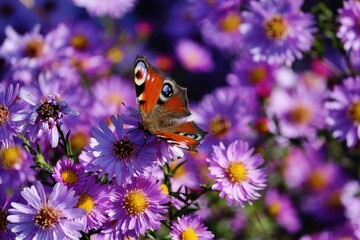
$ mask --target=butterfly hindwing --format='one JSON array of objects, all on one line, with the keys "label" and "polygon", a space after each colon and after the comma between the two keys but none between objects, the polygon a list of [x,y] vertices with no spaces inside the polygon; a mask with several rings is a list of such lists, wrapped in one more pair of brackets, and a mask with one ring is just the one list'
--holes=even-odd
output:
[{"label": "butterfly hindwing", "polygon": [[204,138],[207,133],[201,129],[192,121],[188,122],[184,122],[173,126],[168,129],[160,130],[155,132],[155,133],[158,137],[166,139],[169,142],[179,146],[180,147],[185,148],[191,151],[196,151],[196,147],[200,144],[200,141]]}]

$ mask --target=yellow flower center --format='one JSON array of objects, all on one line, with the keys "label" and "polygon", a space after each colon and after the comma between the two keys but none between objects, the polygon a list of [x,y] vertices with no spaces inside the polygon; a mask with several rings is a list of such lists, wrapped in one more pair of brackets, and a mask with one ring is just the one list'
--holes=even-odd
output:
[{"label": "yellow flower center", "polygon": [[220,23],[220,28],[227,32],[234,32],[238,31],[240,25],[242,21],[241,17],[237,14],[233,12],[232,12],[228,14],[227,15]]},{"label": "yellow flower center", "polygon": [[359,124],[360,122],[360,102],[359,100],[354,102],[348,107],[348,115],[349,117],[354,123]]},{"label": "yellow flower center", "polygon": [[271,39],[278,40],[285,37],[287,32],[287,25],[285,19],[281,16],[274,16],[269,20],[264,23],[264,25],[267,37]]},{"label": "yellow flower center", "polygon": [[209,129],[211,133],[212,134],[219,138],[224,138],[227,134],[228,133],[230,128],[231,128],[231,122],[227,119],[221,116],[215,116],[210,122]]},{"label": "yellow flower center", "polygon": [[36,58],[40,56],[41,56],[43,49],[43,42],[39,40],[34,39],[27,42],[27,43],[24,50],[26,56],[30,58]]},{"label": "yellow flower center", "polygon": [[231,163],[230,163],[227,169],[227,172],[229,180],[234,183],[240,183],[246,180],[247,178],[247,171],[243,164],[242,164],[238,162],[233,162]]},{"label": "yellow flower center", "polygon": [[336,190],[329,194],[329,195],[326,202],[328,207],[335,209],[340,207],[342,206],[341,199],[341,190],[338,189]]},{"label": "yellow flower center", "polygon": [[328,185],[328,180],[323,170],[319,168],[316,168],[311,174],[308,180],[308,185],[309,183],[310,188],[316,191],[323,189]]},{"label": "yellow flower center", "polygon": [[76,174],[73,170],[69,169],[65,169],[67,170],[64,170],[61,174],[62,181],[67,184],[71,185],[75,183],[77,183],[78,179],[77,175]]},{"label": "yellow flower center", "polygon": [[84,132],[75,132],[71,137],[71,143],[72,149],[76,152],[81,152],[81,151],[85,145],[86,147],[89,143],[89,140],[88,135]]},{"label": "yellow flower center", "polygon": [[198,237],[195,230],[191,228],[188,228],[184,230],[181,234],[181,240],[198,240]]},{"label": "yellow flower center", "polygon": [[79,199],[76,205],[76,207],[84,209],[88,214],[91,213],[92,210],[94,206],[93,198],[89,195],[85,193],[84,193],[82,194],[81,194]]},{"label": "yellow flower center", "polygon": [[262,82],[264,80],[266,76],[266,72],[264,68],[259,66],[260,67],[255,67],[252,69],[251,69],[249,78],[251,83],[255,85],[256,84]]},{"label": "yellow flower center", "polygon": [[277,216],[279,213],[281,209],[281,202],[279,201],[275,201],[275,202],[269,205],[268,208],[270,214],[274,216]]},{"label": "yellow flower center", "polygon": [[9,115],[10,115],[7,107],[3,104],[0,107],[0,126],[4,125],[3,124],[8,122]]},{"label": "yellow flower center", "polygon": [[2,233],[6,231],[6,227],[8,223],[7,218],[8,214],[6,210],[5,210],[0,207],[0,233]]},{"label": "yellow flower center", "polygon": [[147,208],[149,204],[149,200],[146,194],[140,189],[136,189],[134,190],[128,191],[125,195],[122,202],[123,208],[125,208],[126,214],[131,215],[129,216],[139,215],[143,213]]},{"label": "yellow flower center", "polygon": [[262,119],[257,120],[254,126],[254,129],[260,134],[265,134],[269,132],[268,120],[267,122],[267,120],[262,118]]},{"label": "yellow flower center", "polygon": [[170,165],[170,169],[173,173],[176,167],[176,170],[173,176],[175,178],[173,179],[178,179],[185,175],[186,171],[185,167],[184,165],[186,164],[182,164],[182,165],[178,167],[177,168],[178,164],[172,164]]},{"label": "yellow flower center", "polygon": [[311,112],[308,106],[303,105],[299,105],[295,107],[294,108],[290,113],[290,118],[293,123],[298,124],[305,124],[309,122],[312,116]]},{"label": "yellow flower center", "polygon": [[124,56],[124,53],[119,49],[115,47],[110,48],[107,52],[107,57],[111,62],[115,63],[119,63],[123,60]]},{"label": "yellow flower center", "polygon": [[112,92],[108,94],[105,100],[106,103],[108,104],[112,104],[117,108],[122,104],[123,100],[123,99],[122,95],[116,92]]},{"label": "yellow flower center", "polygon": [[7,170],[11,170],[16,168],[16,166],[20,164],[21,165],[23,161],[22,155],[22,151],[20,147],[16,146],[12,147],[6,148],[3,147],[0,151],[0,165],[3,169]]},{"label": "yellow flower center", "polygon": [[87,37],[84,35],[80,34],[72,37],[70,41],[70,45],[74,48],[79,51],[86,51],[89,47],[89,45]]},{"label": "yellow flower center", "polygon": [[49,229],[53,229],[59,222],[60,216],[59,217],[59,212],[53,208],[50,208],[46,206],[43,207],[43,208],[38,211],[37,215],[34,216],[34,219],[35,225],[43,230]]}]

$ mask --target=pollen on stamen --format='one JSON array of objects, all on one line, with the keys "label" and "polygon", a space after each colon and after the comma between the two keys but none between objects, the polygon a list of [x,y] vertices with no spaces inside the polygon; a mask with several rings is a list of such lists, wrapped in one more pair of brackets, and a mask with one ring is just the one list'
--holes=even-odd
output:
[{"label": "pollen on stamen", "polygon": [[34,220],[36,226],[44,230],[48,229],[52,229],[58,224],[60,220],[60,216],[58,211],[53,208],[49,208],[51,207],[43,206],[45,207],[41,208],[35,216],[33,220]]},{"label": "pollen on stamen", "polygon": [[78,181],[78,177],[74,171],[70,169],[68,169],[64,170],[61,174],[61,177],[64,183],[71,185],[77,183]]},{"label": "pollen on stamen", "polygon": [[133,190],[127,191],[122,201],[122,205],[125,210],[126,214],[133,216],[139,215],[145,212],[145,211],[148,207],[149,204],[149,200],[146,194],[140,189],[135,189]]},{"label": "pollen on stamen", "polygon": [[229,180],[234,183],[240,183],[246,180],[247,178],[247,171],[244,165],[239,162],[232,162],[234,163],[230,163],[227,169],[227,172]]},{"label": "pollen on stamen", "polygon": [[181,239],[184,240],[198,240],[198,237],[195,230],[191,228],[188,228],[184,230],[181,234]]}]

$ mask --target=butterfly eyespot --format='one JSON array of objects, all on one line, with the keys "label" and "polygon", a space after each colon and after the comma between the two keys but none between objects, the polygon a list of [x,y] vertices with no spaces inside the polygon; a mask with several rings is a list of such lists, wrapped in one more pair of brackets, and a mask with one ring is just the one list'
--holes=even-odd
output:
[{"label": "butterfly eyespot", "polygon": [[172,87],[169,83],[165,83],[163,86],[162,91],[162,95],[166,98],[168,98],[172,96],[173,95],[173,91]]},{"label": "butterfly eyespot", "polygon": [[180,135],[196,140],[202,140],[203,136],[202,138],[202,135],[199,135],[194,133],[179,133]]},{"label": "butterfly eyespot", "polygon": [[136,64],[134,71],[135,75],[135,81],[136,85],[140,86],[141,85],[145,82],[147,73],[147,69],[144,62],[140,61]]}]

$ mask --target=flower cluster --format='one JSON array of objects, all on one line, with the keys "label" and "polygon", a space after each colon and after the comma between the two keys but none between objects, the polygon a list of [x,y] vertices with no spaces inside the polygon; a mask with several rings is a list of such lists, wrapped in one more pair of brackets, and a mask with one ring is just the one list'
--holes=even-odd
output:
[{"label": "flower cluster", "polygon": [[[360,239],[360,65],[360,0],[335,1],[317,0],[176,0],[172,1],[102,0],[0,0],[0,239],[171,239],[175,240],[206,239]],[[134,70],[134,61],[140,55],[155,68],[137,62]],[[161,77],[151,78],[153,73],[165,76],[162,87]],[[172,78],[180,87],[173,85]]]}]

